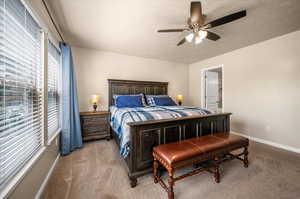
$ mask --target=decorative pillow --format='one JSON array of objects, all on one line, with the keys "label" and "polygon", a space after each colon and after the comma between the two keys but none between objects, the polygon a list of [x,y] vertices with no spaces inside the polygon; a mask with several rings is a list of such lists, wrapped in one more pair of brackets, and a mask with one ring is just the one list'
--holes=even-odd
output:
[{"label": "decorative pillow", "polygon": [[156,97],[170,97],[167,95],[146,95],[146,101],[149,107],[150,106],[155,106],[156,105],[154,99]]},{"label": "decorative pillow", "polygon": [[113,95],[114,103],[115,105],[116,103],[116,98],[119,96],[141,96],[142,98],[142,100],[143,106],[147,106],[146,99],[146,98],[145,94],[141,93],[139,94],[125,95]]},{"label": "decorative pillow", "polygon": [[119,108],[126,107],[143,107],[145,103],[142,94],[137,94],[139,95],[114,95],[113,97],[115,102],[115,106]]},{"label": "decorative pillow", "polygon": [[139,94],[142,96],[142,102],[144,106],[148,106],[146,98],[146,95],[143,93]]},{"label": "decorative pillow", "polygon": [[176,106],[177,104],[173,101],[171,97],[167,96],[168,97],[154,97],[155,105],[158,106]]}]

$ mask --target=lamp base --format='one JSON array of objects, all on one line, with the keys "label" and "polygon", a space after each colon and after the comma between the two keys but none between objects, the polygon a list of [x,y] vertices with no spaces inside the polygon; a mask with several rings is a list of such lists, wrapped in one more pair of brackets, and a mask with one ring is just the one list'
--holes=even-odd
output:
[{"label": "lamp base", "polygon": [[95,102],[93,105],[94,112],[98,111],[97,110],[97,104]]},{"label": "lamp base", "polygon": [[181,100],[180,102],[179,100],[178,105],[181,106],[182,104]]}]

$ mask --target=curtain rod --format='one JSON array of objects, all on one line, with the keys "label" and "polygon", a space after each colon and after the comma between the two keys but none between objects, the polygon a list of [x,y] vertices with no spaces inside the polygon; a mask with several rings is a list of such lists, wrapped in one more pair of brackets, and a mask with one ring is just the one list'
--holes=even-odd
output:
[{"label": "curtain rod", "polygon": [[44,0],[42,0],[44,7],[45,7],[48,14],[51,20],[51,21],[53,24],[56,30],[60,37],[63,42],[64,44],[65,42],[56,24],[54,21],[54,20],[51,14],[50,13],[49,9],[48,9],[47,5]]}]

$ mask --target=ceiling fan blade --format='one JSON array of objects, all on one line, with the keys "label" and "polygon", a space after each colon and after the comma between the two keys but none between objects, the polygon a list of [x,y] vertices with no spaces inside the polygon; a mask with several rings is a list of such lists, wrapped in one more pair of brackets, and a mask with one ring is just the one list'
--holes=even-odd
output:
[{"label": "ceiling fan blade", "polygon": [[206,38],[211,40],[216,41],[221,38],[220,36],[212,32],[208,31],[207,30],[207,34]]},{"label": "ceiling fan blade", "polygon": [[181,32],[185,30],[189,30],[187,29],[162,29],[164,30],[159,30],[156,32],[163,32],[161,33],[168,32]]},{"label": "ceiling fan blade", "polygon": [[186,38],[183,38],[182,40],[178,42],[177,46],[179,46],[186,42]]},{"label": "ceiling fan blade", "polygon": [[208,25],[209,27],[210,28],[222,25],[233,21],[241,18],[246,16],[246,10],[242,10],[244,11],[237,12],[220,18],[210,22],[205,25],[204,26]]}]

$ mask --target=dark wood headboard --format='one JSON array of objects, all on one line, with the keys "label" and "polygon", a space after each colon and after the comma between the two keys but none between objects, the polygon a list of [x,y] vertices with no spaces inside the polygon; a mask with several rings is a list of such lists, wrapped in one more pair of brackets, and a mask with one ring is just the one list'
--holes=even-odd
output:
[{"label": "dark wood headboard", "polygon": [[144,81],[126,80],[108,79],[109,89],[109,106],[110,106],[114,105],[113,96],[113,95],[118,94],[138,94],[142,93],[150,95],[167,95],[168,93],[168,82],[164,82]]}]

